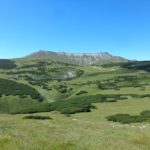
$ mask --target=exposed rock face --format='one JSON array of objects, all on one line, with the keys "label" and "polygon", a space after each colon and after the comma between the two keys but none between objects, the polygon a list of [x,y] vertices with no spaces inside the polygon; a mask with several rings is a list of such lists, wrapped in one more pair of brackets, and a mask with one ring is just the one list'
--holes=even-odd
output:
[{"label": "exposed rock face", "polygon": [[59,78],[62,80],[72,79],[72,78],[76,76],[75,72],[69,71],[67,72],[65,72],[67,73],[63,75]]}]

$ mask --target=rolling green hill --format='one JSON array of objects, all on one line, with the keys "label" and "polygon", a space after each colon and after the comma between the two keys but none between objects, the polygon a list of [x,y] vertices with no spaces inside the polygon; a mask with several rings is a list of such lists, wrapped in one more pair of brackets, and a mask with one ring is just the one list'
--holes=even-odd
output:
[{"label": "rolling green hill", "polygon": [[149,132],[150,126],[150,75],[149,71],[150,65],[150,61],[121,62],[109,63],[101,65],[84,65],[79,65],[71,62],[53,60],[48,58],[42,59],[31,59],[27,58],[8,60],[0,59],[0,134],[0,149],[5,150],[18,150],[22,149],[27,150],[97,150],[114,150],[118,149],[123,150],[146,150],[150,149],[150,136]]},{"label": "rolling green hill", "polygon": [[[145,97],[150,97],[150,95],[148,91],[150,78],[149,71],[150,62],[117,62],[109,64],[99,65],[88,65],[84,66],[75,64],[70,64],[62,62],[55,60],[48,59],[45,55],[47,53],[52,57],[58,53],[52,52],[45,52],[41,51],[25,58],[13,60],[0,60],[0,81],[1,93],[0,91],[1,99],[1,108],[8,108],[3,110],[0,112],[13,113],[22,113],[44,111],[50,111],[54,110],[59,111],[66,114],[71,114],[79,112],[90,112],[94,108],[93,103],[113,102],[117,102],[119,100],[128,99],[129,96],[134,98]],[[10,105],[19,105],[18,109],[14,106],[12,112]],[[34,104],[30,103],[37,103],[37,108],[33,110]],[[127,88],[134,89],[129,91],[128,92]],[[34,57],[34,59],[29,59],[30,57]],[[26,108],[24,111],[24,107]],[[11,98],[16,97],[18,98]]]}]

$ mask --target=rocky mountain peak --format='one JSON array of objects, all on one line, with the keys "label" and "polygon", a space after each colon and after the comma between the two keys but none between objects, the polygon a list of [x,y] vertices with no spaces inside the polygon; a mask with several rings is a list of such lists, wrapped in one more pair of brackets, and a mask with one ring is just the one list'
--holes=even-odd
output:
[{"label": "rocky mountain peak", "polygon": [[124,62],[128,61],[127,59],[120,57],[111,55],[110,53],[106,52],[90,53],[75,53],[59,52],[48,51],[42,50],[38,50],[40,51],[31,54],[25,57],[25,58],[32,59],[46,59],[54,61],[57,61],[65,63],[69,63],[83,65],[100,64],[114,62]]}]

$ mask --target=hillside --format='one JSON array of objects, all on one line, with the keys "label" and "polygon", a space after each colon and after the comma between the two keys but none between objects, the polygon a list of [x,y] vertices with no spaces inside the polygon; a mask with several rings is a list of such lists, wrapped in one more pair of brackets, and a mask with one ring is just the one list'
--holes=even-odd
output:
[{"label": "hillside", "polygon": [[3,60],[5,59],[0,60],[0,134],[0,149],[5,150],[36,149],[43,150],[97,150],[101,149],[114,150],[119,149],[124,150],[128,149],[137,150],[145,150],[150,149],[150,141],[149,137],[150,122],[149,118],[150,114],[150,75],[149,71],[150,65],[150,61],[136,62],[120,62],[101,65],[85,65],[87,66],[64,63],[59,61],[54,61],[47,59],[34,59],[22,58],[24,59]]},{"label": "hillside", "polygon": [[[14,96],[16,97],[17,102],[11,103],[10,104],[6,101],[2,102],[1,107],[7,108],[0,112],[17,113],[22,113],[43,111],[47,111],[56,110],[62,113],[68,113],[70,114],[78,112],[90,111],[93,107],[92,103],[101,102],[115,102],[119,100],[125,99],[129,96],[134,97],[150,97],[148,90],[149,86],[148,82],[150,81],[149,70],[150,62],[120,62],[108,64],[97,66],[90,65],[82,66],[54,61],[47,59],[36,59],[37,54],[33,54],[35,58],[34,60],[27,59],[7,60],[0,60],[0,81],[2,81],[2,87],[7,85],[10,89],[4,87],[5,91],[1,90],[1,99],[15,99]],[[42,106],[41,109],[37,108],[36,109],[30,108],[32,101],[35,102],[35,98],[37,103],[38,103]],[[17,109],[12,111],[9,105],[16,104],[20,106],[19,110]],[[28,106],[24,106],[24,102],[28,97]],[[125,92],[127,88],[134,89],[129,92]],[[138,92],[136,91],[141,91],[139,96]],[[111,91],[109,94],[106,92]],[[11,87],[14,87],[12,91]],[[23,108],[26,107],[26,110]]]}]

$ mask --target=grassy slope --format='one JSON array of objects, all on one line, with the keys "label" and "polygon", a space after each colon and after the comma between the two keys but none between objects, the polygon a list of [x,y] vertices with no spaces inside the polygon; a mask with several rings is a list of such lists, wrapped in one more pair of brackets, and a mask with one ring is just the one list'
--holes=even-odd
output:
[{"label": "grassy slope", "polygon": [[[142,150],[150,150],[150,127],[149,123],[143,123],[126,125],[122,125],[118,123],[109,122],[105,118],[106,116],[113,115],[119,113],[128,113],[132,115],[138,115],[142,111],[150,109],[150,102],[149,98],[138,98],[134,99],[130,97],[128,100],[119,101],[114,103],[99,103],[95,104],[97,108],[93,110],[89,113],[80,113],[72,115],[68,117],[57,112],[43,113],[39,113],[39,115],[49,116],[53,118],[53,120],[25,120],[21,119],[26,115],[9,115],[1,114],[0,117],[0,150],[21,150],[19,149],[28,150],[100,150]],[[55,89],[48,91],[38,86],[32,86],[35,88],[49,101],[54,101],[64,99],[68,99],[76,97],[76,93],[82,90],[89,91],[84,95],[107,94],[149,94],[150,87],[149,85],[145,86],[145,91],[141,90],[141,88],[137,87],[124,87],[119,90],[110,89],[108,90],[101,90],[97,88],[95,84],[87,84],[83,85],[83,83],[90,81],[110,79],[116,76],[134,75],[139,76],[143,76],[143,71],[131,71],[127,72],[117,67],[104,68],[95,66],[89,67],[77,67],[77,68],[85,71],[84,75],[78,78],[68,81],[64,81],[60,82],[56,81],[49,81],[48,84],[49,87],[53,87],[53,85],[66,84],[69,88],[73,88],[73,90],[65,94],[62,94]],[[5,78],[11,78],[16,75],[7,75],[1,74],[0,77]],[[20,82],[28,84],[29,83],[25,80],[20,79],[16,82]],[[141,82],[149,83],[150,79],[143,79]],[[144,76],[150,76],[149,73],[144,73]],[[22,66],[23,62],[18,62],[19,65]],[[148,125],[144,128],[142,128],[143,125]],[[56,64],[52,65],[55,69]],[[61,67],[57,63],[57,67]],[[6,97],[10,100],[12,98]]]},{"label": "grassy slope", "polygon": [[[145,90],[142,91],[141,88],[137,87],[124,87],[120,88],[120,90],[111,89],[103,90],[99,89],[95,83],[88,84],[88,82],[94,82],[98,80],[101,81],[108,79],[111,79],[118,76],[127,76],[131,75],[138,76],[148,76],[148,79],[143,79],[139,82],[143,82],[148,83],[150,80],[150,75],[147,73],[141,74],[144,72],[142,71],[131,71],[129,70],[127,71],[123,69],[118,66],[106,67],[106,68],[98,66],[77,66],[71,65],[69,66],[65,64],[61,63],[52,62],[43,63],[37,66],[33,66],[36,64],[39,64],[39,61],[28,61],[20,60],[16,62],[16,63],[18,67],[17,69],[4,70],[0,70],[0,77],[3,78],[10,79],[14,79],[18,82],[27,84],[31,86],[37,90],[48,102],[52,102],[58,100],[68,99],[72,99],[78,97],[76,94],[81,91],[85,90],[89,93],[83,94],[83,97],[88,95],[105,94],[142,94],[149,94],[150,85],[146,86],[145,85]],[[84,74],[80,77],[76,77],[73,79],[59,82],[61,81],[56,80],[66,73],[66,71],[71,71],[75,72],[78,70],[83,70]],[[26,76],[31,77],[34,79],[43,83],[43,76],[47,73],[46,78],[49,77],[53,79],[51,81],[51,79],[44,83],[47,87],[51,89],[52,90],[43,89],[42,86],[34,85],[30,84],[28,80],[21,76]],[[65,93],[60,93],[57,89],[60,85],[64,85],[67,86],[67,90],[69,90]],[[39,75],[37,74],[36,76],[36,74],[42,67],[42,70]],[[11,74],[14,73],[15,71],[15,74]],[[59,69],[59,74],[58,72]]]},{"label": "grassy slope", "polygon": [[[57,100],[65,99],[76,96],[75,94],[80,91],[86,89],[89,93],[88,92],[89,95],[94,94],[107,94],[108,92],[116,94],[117,93],[129,93],[125,91],[129,88],[123,88],[119,91],[111,90],[99,90],[95,84],[91,84],[89,85],[84,83],[91,81],[110,79],[117,76],[131,75],[135,75],[139,76],[140,75],[142,71],[129,71],[127,72],[121,69],[117,66],[118,67],[112,67],[106,68],[95,66],[89,66],[85,67],[79,66],[73,66],[69,67],[72,69],[68,69],[68,66],[65,66],[65,64],[61,64],[53,63],[49,65],[46,65],[46,71],[48,72],[48,76],[53,76],[57,77],[57,79],[62,75],[64,75],[67,69],[76,71],[77,70],[84,70],[84,74],[80,77],[73,79],[74,80],[64,81],[59,82],[56,80],[50,80],[46,83],[48,87],[52,88],[53,89],[48,91],[45,89],[43,89],[39,86],[30,85],[28,81],[21,78],[17,79],[18,82],[25,83],[37,89],[47,100],[51,102]],[[6,74],[1,72],[0,77],[8,79],[8,78],[12,79],[19,75],[26,75],[30,76],[34,78],[39,78],[39,76],[36,76],[30,73],[25,73],[10,75],[9,74],[5,75]],[[66,84],[68,88],[73,88],[73,90],[69,92],[63,93],[63,94],[59,92],[54,87],[54,86],[59,85],[64,85],[62,84]],[[17,61],[18,66],[30,65],[38,62],[23,61],[19,60],[21,61]],[[28,68],[20,68],[19,70],[21,71],[37,71],[39,70],[35,67],[32,67]],[[141,93],[139,89],[140,88],[131,88],[130,93],[137,93],[137,90]],[[144,92],[144,93],[148,93],[149,89],[149,87],[148,86]],[[59,67],[59,73],[58,73],[54,71],[51,71],[51,69],[58,70]],[[18,71],[18,70],[14,69],[10,71]]]},{"label": "grassy slope", "polygon": [[147,123],[134,124],[136,125],[131,124],[127,126],[118,124],[119,123],[108,122],[105,117],[112,114],[121,113],[139,114],[142,111],[150,108],[150,103],[149,99],[137,100],[135,104],[135,99],[131,99],[124,101],[120,101],[116,103],[111,103],[95,104],[99,108],[95,110],[90,113],[81,113],[73,115],[70,117],[60,114],[56,112],[46,113],[40,113],[40,115],[53,117],[53,120],[25,120],[21,119],[26,115],[14,115],[16,116],[8,115],[0,115],[0,149],[5,150],[18,150],[22,149],[27,150],[100,150],[117,150],[148,150],[150,147],[150,134],[149,132],[150,126],[146,126],[146,128],[140,128]]}]

